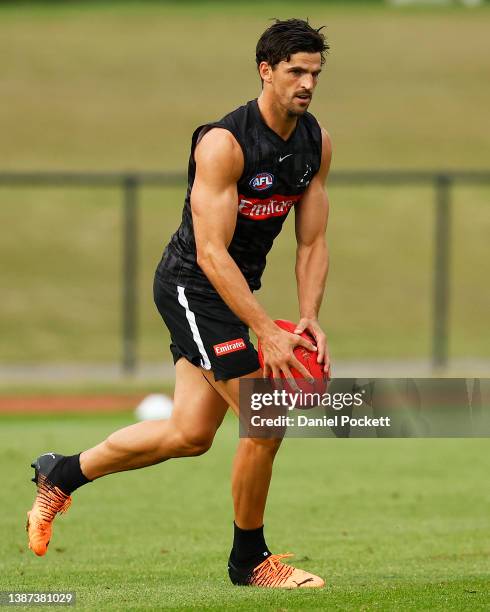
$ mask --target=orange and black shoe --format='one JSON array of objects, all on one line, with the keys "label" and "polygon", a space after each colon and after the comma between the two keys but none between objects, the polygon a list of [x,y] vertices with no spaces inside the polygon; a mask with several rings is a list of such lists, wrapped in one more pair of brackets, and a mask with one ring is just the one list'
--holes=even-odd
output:
[{"label": "orange and black shoe", "polygon": [[237,585],[258,586],[258,587],[291,589],[302,588],[318,588],[323,587],[325,583],[323,579],[315,575],[282,562],[281,559],[293,556],[290,552],[285,554],[271,554],[263,561],[249,570],[239,569],[229,559],[228,566],[229,575],[233,584]]},{"label": "orange and black shoe", "polygon": [[29,538],[29,547],[36,555],[41,556],[45,555],[51,538],[52,530],[52,523],[56,515],[67,511],[71,503],[71,497],[49,481],[49,476],[53,469],[64,456],[53,453],[45,453],[31,463],[35,471],[35,477],[31,480],[37,484],[37,494],[32,508],[27,514],[26,530]]}]

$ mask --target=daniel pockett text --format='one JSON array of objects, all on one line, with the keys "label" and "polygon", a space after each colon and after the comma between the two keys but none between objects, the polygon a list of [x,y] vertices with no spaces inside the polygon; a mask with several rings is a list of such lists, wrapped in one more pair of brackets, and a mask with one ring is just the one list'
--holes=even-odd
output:
[{"label": "daniel pockett text", "polygon": [[[276,389],[269,392],[256,392],[251,394],[250,403],[251,412],[249,416],[251,428],[328,428],[351,427],[390,427],[390,417],[370,417],[366,415],[356,416],[347,413],[341,414],[314,416],[306,413],[315,408],[329,408],[334,411],[350,412],[352,408],[361,407],[364,402],[364,391],[352,393],[343,392],[327,393],[280,390]],[[274,412],[278,414],[270,414]]]},{"label": "daniel pockett text", "polygon": [[295,414],[291,416],[281,415],[274,417],[263,417],[259,415],[252,415],[250,424],[254,427],[306,427],[308,428],[343,427],[347,425],[354,427],[390,427],[390,417],[382,417],[376,418],[364,416],[360,417],[352,417],[348,415],[335,415],[331,417],[324,416],[320,417],[309,417],[305,415]]}]

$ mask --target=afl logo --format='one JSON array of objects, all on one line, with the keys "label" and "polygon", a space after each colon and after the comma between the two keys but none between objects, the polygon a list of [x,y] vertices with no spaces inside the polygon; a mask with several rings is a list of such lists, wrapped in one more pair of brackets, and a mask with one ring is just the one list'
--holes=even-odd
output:
[{"label": "afl logo", "polygon": [[249,183],[252,189],[258,191],[262,191],[272,187],[274,181],[274,177],[272,174],[265,172],[261,172],[256,175],[251,179]]}]

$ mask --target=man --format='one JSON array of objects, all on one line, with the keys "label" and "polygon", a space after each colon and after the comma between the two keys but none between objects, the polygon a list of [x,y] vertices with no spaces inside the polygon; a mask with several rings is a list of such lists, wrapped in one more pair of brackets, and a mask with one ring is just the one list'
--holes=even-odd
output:
[{"label": "man", "polygon": [[[292,353],[298,344],[315,352],[326,373],[330,365],[325,335],[316,320],[322,299],[328,267],[325,233],[328,215],[328,202],[324,185],[331,161],[331,144],[328,135],[307,111],[328,49],[324,36],[303,20],[275,21],[259,40],[255,54],[263,89],[259,97],[234,111],[218,122],[199,127],[193,134],[189,167],[189,185],[180,227],[172,237],[155,274],[154,300],[172,336],[171,350],[177,371],[173,412],[170,420],[138,423],[115,432],[98,446],[69,457],[46,452],[33,463],[38,492],[27,522],[30,548],[38,555],[45,555],[51,535],[52,522],[58,512],[66,512],[75,488],[108,474],[151,465],[176,457],[199,455],[208,450],[229,406],[239,412],[239,377],[291,376],[292,366],[309,378],[309,373]],[[281,562],[286,555],[271,554],[263,536],[263,518],[273,462],[281,440],[241,438],[233,466],[232,487],[235,518],[233,543],[228,568],[232,583],[281,588],[320,587],[325,583],[321,578]],[[293,335],[277,327],[252,294],[259,286],[267,255],[291,207],[295,209],[297,245],[296,275],[301,319]],[[264,359],[263,372],[249,337],[251,327],[262,344]],[[316,346],[298,335],[305,329],[315,338]]]}]

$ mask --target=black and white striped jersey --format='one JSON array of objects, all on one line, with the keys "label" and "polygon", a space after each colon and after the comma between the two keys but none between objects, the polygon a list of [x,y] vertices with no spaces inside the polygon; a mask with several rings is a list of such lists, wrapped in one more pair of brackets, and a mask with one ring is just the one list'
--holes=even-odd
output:
[{"label": "black and white striped jersey", "polygon": [[188,170],[188,188],[180,226],[173,235],[163,254],[156,272],[161,278],[182,286],[206,292],[217,292],[196,262],[196,250],[191,209],[191,196],[196,167],[194,151],[200,136],[213,127],[225,128],[231,132],[242,148],[244,159],[243,173],[237,184],[238,198],[236,203],[237,217],[236,227],[228,251],[243,274],[251,290],[258,290],[261,285],[261,277],[266,264],[266,257],[290,210],[301,198],[312,178],[320,168],[322,147],[321,128],[312,114],[306,113],[299,117],[294,131],[288,140],[284,140],[266,124],[261,115],[256,98],[230,113],[219,121],[201,126],[193,133]]}]

